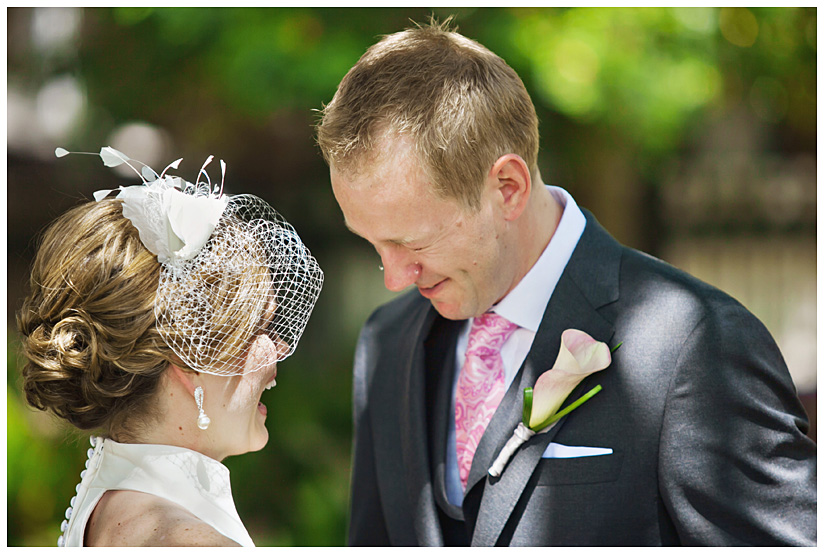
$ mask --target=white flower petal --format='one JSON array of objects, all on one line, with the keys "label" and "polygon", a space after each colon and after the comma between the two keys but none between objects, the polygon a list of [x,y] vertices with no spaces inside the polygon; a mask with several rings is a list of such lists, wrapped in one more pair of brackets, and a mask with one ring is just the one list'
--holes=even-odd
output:
[{"label": "white flower petal", "polygon": [[564,401],[581,381],[586,377],[609,366],[611,358],[608,346],[604,343],[597,341],[586,333],[575,329],[563,331],[559,354],[552,369],[545,372],[538,378],[533,389],[533,402],[529,423],[531,427],[539,425],[559,410]]},{"label": "white flower petal", "polygon": [[170,202],[168,216],[171,231],[183,242],[179,249],[172,249],[176,257],[181,260],[188,260],[197,255],[211,235],[221,216],[227,204],[226,198],[202,197],[197,197],[183,193],[175,189],[170,189]]},{"label": "white flower petal", "polygon": [[607,367],[611,360],[609,349],[605,343],[597,341],[588,334],[579,330],[569,329],[563,332],[559,354],[552,368],[561,368],[572,373],[589,374]]},{"label": "white flower petal", "polygon": [[167,235],[167,225],[161,218],[161,209],[166,192],[160,183],[155,182],[147,186],[139,185],[122,188],[117,198],[123,199],[123,215],[130,220],[138,230],[141,240],[148,250],[158,256],[159,261],[169,260],[172,256]]}]

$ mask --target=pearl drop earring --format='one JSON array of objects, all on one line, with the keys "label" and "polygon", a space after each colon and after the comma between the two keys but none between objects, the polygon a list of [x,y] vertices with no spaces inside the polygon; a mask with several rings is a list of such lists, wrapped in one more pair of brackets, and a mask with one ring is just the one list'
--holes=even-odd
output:
[{"label": "pearl drop earring", "polygon": [[201,386],[197,386],[194,392],[194,395],[199,413],[197,420],[197,425],[201,430],[205,430],[208,428],[211,421],[209,417],[206,414],[203,409],[203,402],[204,394],[203,390]]}]

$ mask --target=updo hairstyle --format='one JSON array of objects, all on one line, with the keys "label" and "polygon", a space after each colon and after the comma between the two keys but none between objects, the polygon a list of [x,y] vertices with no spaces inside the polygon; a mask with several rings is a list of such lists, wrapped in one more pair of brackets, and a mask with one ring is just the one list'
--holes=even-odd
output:
[{"label": "updo hairstyle", "polygon": [[29,293],[17,318],[18,329],[23,334],[22,351],[27,360],[22,372],[24,393],[29,404],[37,409],[50,411],[82,430],[98,430],[115,439],[120,435],[131,436],[152,412],[151,407],[161,376],[175,356],[161,338],[155,324],[154,305],[160,269],[157,258],[144,247],[135,228],[122,214],[122,200],[106,199],[77,206],[60,216],[44,233],[33,264]]},{"label": "updo hairstyle", "polygon": [[106,199],[77,206],[61,216],[45,231],[33,264],[30,285],[31,290],[18,316],[18,327],[23,336],[22,351],[28,362],[23,369],[23,387],[28,403],[39,410],[48,410],[82,430],[97,430],[119,441],[134,440],[144,425],[162,418],[153,402],[161,379],[169,363],[189,369],[168,345],[175,345],[179,353],[192,349],[189,332],[199,327],[209,333],[199,335],[200,348],[217,353],[217,365],[238,368],[256,334],[262,332],[273,309],[272,274],[262,246],[242,233],[244,223],[233,216],[225,217],[198,257],[195,271],[187,274],[184,280],[166,284],[175,294],[165,296],[178,304],[172,315],[163,302],[156,306],[162,270],[157,258],[142,244],[137,229],[122,213],[122,200]]}]

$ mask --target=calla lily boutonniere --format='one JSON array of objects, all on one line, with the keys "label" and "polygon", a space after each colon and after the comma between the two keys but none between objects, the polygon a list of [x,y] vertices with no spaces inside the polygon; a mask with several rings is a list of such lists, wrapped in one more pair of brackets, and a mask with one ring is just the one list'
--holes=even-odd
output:
[{"label": "calla lily boutonniere", "polygon": [[523,418],[488,471],[490,475],[496,477],[500,475],[504,467],[520,445],[537,433],[546,433],[564,416],[568,414],[598,393],[601,389],[601,385],[597,385],[580,398],[563,409],[559,410],[564,401],[581,381],[591,374],[606,368],[611,364],[611,351],[605,343],[597,341],[585,332],[570,328],[562,333],[560,352],[551,370],[544,372],[538,379],[534,388],[524,388]]}]

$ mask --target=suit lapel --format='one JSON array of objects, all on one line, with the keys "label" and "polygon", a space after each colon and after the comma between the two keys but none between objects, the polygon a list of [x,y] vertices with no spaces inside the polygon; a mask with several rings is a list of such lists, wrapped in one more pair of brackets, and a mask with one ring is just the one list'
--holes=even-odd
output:
[{"label": "suit lapel", "polygon": [[[521,419],[523,389],[534,385],[539,375],[552,367],[559,350],[562,331],[571,328],[585,331],[597,340],[608,343],[613,334],[613,327],[597,312],[598,308],[618,299],[618,271],[621,254],[617,243],[600,227],[591,214],[585,212],[587,225],[576,249],[560,279],[549,302],[529,354],[506,394],[479,444],[470,473],[464,507],[465,517],[470,521],[477,514],[471,545],[491,546],[495,544],[547,446],[568,418],[575,417],[575,413],[562,419],[550,432],[535,435],[517,451],[498,480],[487,476],[487,470]],[[572,400],[581,395],[591,383],[592,379],[585,379],[571,395]]]},{"label": "suit lapel", "polygon": [[400,442],[405,478],[404,483],[398,486],[406,487],[414,515],[415,534],[419,545],[439,546],[443,543],[433,492],[429,461],[425,400],[425,360],[424,343],[437,313],[427,305],[427,309],[422,311],[410,324],[410,334],[415,338],[411,343],[410,352],[398,353],[399,367],[400,391],[404,392],[399,399],[385,399],[383,402],[400,404]]}]

